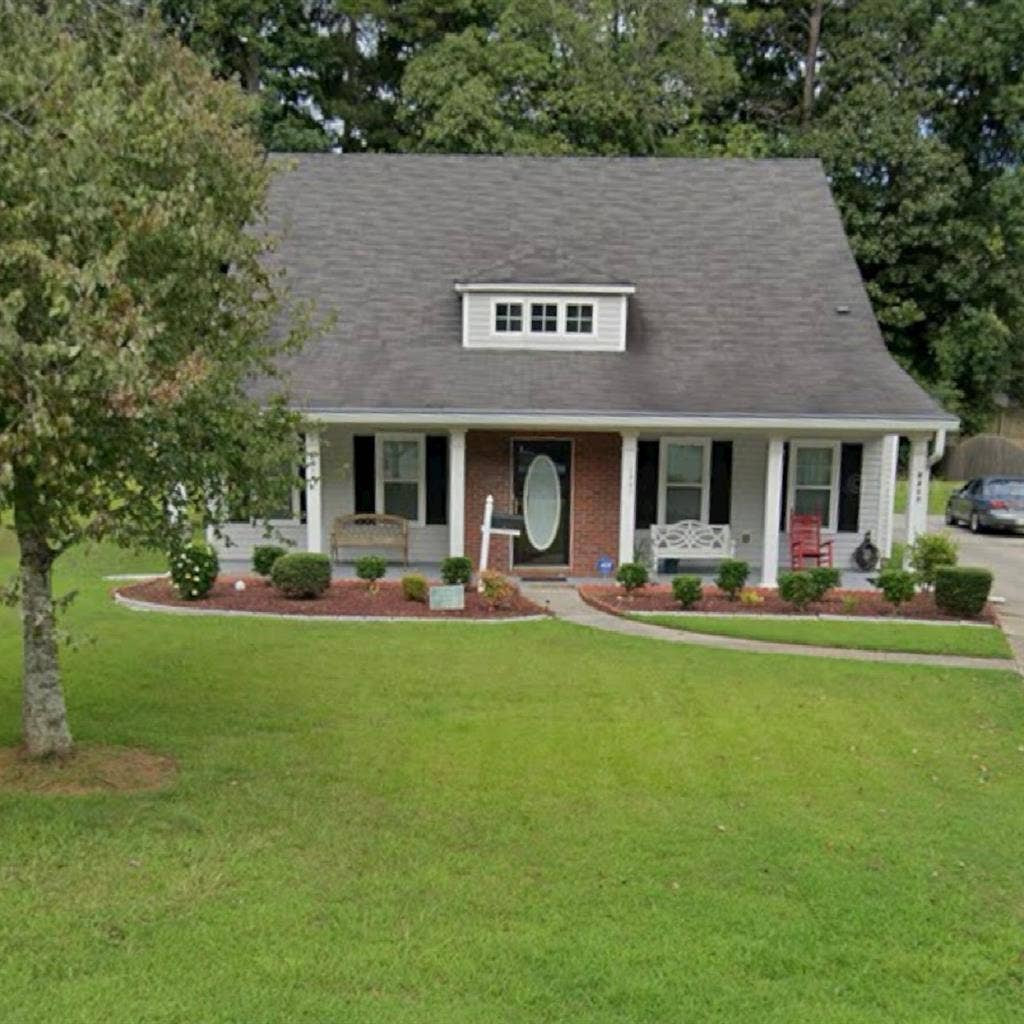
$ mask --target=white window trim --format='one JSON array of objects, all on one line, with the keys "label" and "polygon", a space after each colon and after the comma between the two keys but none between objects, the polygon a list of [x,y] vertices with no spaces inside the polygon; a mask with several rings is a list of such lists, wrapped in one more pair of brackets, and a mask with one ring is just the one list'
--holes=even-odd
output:
[{"label": "white window trim", "polygon": [[[559,304],[559,322],[562,334],[569,338],[592,338],[597,336],[597,322],[598,306],[594,301],[574,300],[567,300]],[[592,329],[588,332],[569,332],[567,327],[568,321],[568,308],[569,304],[580,307],[589,306],[591,310],[590,320]]]},{"label": "white window trim", "polygon": [[[526,328],[527,324],[529,307],[528,301],[522,297],[510,296],[496,296],[491,300],[490,321],[490,336],[500,339],[507,338],[521,338],[529,333]],[[497,305],[513,305],[520,304],[522,314],[520,318],[523,327],[518,331],[497,331]]]},{"label": "white window trim", "polygon": [[[625,335],[626,297],[622,295],[619,313],[621,321],[615,340],[600,331],[602,312],[608,313],[597,295],[509,293],[490,295],[488,333],[485,339],[469,341],[469,318],[468,307],[463,307],[463,346],[469,348],[506,348],[518,350],[553,351],[593,351],[616,352],[625,350]],[[557,330],[553,332],[531,331],[531,308],[534,303],[557,306]],[[592,306],[592,330],[588,333],[566,332],[567,308],[568,304]],[[499,305],[520,304],[522,308],[522,329],[518,331],[500,331],[496,329],[497,309]]]},{"label": "white window trim", "polygon": [[[801,439],[790,441],[790,456],[787,485],[787,501],[785,523],[785,532],[788,532],[790,520],[795,506],[795,494],[797,487],[797,462],[799,449],[819,449],[826,448],[832,450],[832,470],[829,488],[829,521],[822,524],[822,529],[829,533],[837,533],[841,451],[842,440],[824,440]],[[808,488],[801,489],[816,489],[825,490],[824,486]]]},{"label": "white window trim", "polygon": [[705,437],[671,436],[662,436],[659,442],[657,523],[666,526],[667,491],[668,487],[667,472],[668,467],[667,450],[670,445],[678,445],[697,446],[702,448],[702,470],[700,522],[707,524],[709,519],[710,499],[710,484],[711,438]]},{"label": "white window trim", "polygon": [[408,521],[410,525],[421,526],[425,525],[426,505],[426,483],[425,434],[413,433],[388,432],[375,434],[375,506],[378,514],[384,514],[384,479],[383,475],[384,443],[388,441],[415,441],[418,447],[418,470],[417,519]]}]

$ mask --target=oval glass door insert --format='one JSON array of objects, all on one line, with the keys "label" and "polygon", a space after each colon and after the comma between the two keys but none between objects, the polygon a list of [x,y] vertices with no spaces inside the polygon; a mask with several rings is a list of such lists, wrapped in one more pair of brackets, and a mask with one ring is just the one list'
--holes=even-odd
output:
[{"label": "oval glass door insert", "polygon": [[529,542],[539,552],[549,548],[557,536],[561,513],[561,486],[556,466],[549,456],[541,454],[535,457],[526,474],[523,491],[524,523]]}]

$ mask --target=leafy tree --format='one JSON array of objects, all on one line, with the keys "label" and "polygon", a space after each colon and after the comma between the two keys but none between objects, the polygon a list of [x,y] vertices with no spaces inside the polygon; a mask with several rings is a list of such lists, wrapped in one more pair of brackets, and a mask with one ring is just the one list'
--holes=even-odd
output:
[{"label": "leafy tree", "polygon": [[586,0],[571,4],[540,0],[507,0],[488,24],[475,24],[421,51],[409,61],[404,75],[402,122],[408,133],[404,146],[421,150],[459,152],[626,154],[637,155],[689,150],[706,129],[701,123],[705,108],[716,106],[737,83],[731,68],[706,35],[697,4],[652,0],[644,3]]},{"label": "leafy tree", "polygon": [[229,518],[227,478],[255,515],[279,502],[290,487],[281,466],[294,457],[295,417],[275,395],[259,403],[245,391],[252,375],[273,375],[276,353],[302,342],[304,317],[281,326],[282,296],[263,259],[268,242],[247,226],[259,223],[271,169],[251,132],[252,104],[233,84],[214,81],[201,61],[166,35],[154,19],[133,17],[121,3],[60,3],[33,5],[0,0],[0,386],[0,514],[12,518],[20,555],[19,578],[23,628],[23,737],[29,756],[63,755],[72,747],[60,681],[51,573],[55,560],[73,544],[106,538],[121,544],[166,545],[174,523],[201,526]]}]

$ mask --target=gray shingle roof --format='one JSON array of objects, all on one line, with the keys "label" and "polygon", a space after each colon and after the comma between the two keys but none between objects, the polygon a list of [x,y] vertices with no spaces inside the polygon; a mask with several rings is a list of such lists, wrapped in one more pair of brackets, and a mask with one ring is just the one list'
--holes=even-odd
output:
[{"label": "gray shingle roof", "polygon": [[[283,236],[279,252],[294,295],[313,298],[321,312],[336,311],[336,323],[287,365],[292,398],[303,409],[499,412],[919,417],[946,415],[887,354],[819,161],[563,158],[391,155],[304,155],[271,189],[271,224]],[[466,350],[461,347],[460,300],[453,283],[547,273],[547,280],[563,281],[585,267],[592,283],[633,282],[625,353],[569,353]]]}]

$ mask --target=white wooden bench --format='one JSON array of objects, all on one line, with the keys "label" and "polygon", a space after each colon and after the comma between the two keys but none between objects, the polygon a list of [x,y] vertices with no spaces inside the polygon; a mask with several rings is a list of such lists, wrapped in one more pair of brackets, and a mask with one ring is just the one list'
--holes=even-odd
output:
[{"label": "white wooden bench", "polygon": [[656,572],[661,559],[676,559],[684,561],[699,560],[720,560],[733,557],[735,553],[735,543],[727,524],[713,525],[694,520],[685,520],[670,524],[651,524],[650,532],[652,569]]}]

